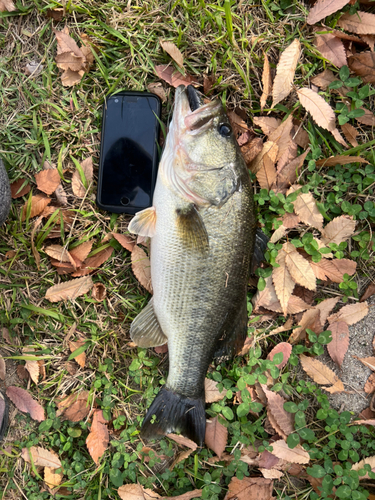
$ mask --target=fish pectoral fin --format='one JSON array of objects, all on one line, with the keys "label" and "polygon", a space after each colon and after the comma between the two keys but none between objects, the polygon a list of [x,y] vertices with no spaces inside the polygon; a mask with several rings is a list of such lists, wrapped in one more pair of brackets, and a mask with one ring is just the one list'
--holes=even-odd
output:
[{"label": "fish pectoral fin", "polygon": [[133,321],[130,328],[130,334],[131,338],[139,347],[146,348],[159,346],[167,343],[167,337],[163,332],[154,311],[153,304],[153,297],[145,308],[141,311]]},{"label": "fish pectoral fin", "polygon": [[255,238],[254,252],[251,261],[251,265],[250,270],[251,274],[254,274],[256,269],[257,269],[262,261],[265,260],[265,252],[267,249],[267,245],[269,238],[264,234],[262,230],[258,228],[256,231]]},{"label": "fish pectoral fin", "polygon": [[177,221],[176,220],[179,235],[188,249],[191,250],[196,250],[203,253],[207,251],[209,247],[209,238],[203,221],[199,213],[194,205],[189,205],[188,207],[176,209]]},{"label": "fish pectoral fin", "polygon": [[129,224],[128,229],[130,233],[137,234],[141,236],[148,237],[153,237],[155,233],[156,219],[156,211],[155,207],[150,207],[137,213],[132,219]]}]

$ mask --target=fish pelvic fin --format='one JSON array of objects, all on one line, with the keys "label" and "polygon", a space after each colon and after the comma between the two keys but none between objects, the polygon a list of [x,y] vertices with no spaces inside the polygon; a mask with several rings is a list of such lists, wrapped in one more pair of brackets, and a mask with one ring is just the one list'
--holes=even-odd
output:
[{"label": "fish pelvic fin", "polygon": [[147,305],[136,317],[133,321],[130,328],[130,334],[131,338],[139,347],[146,348],[159,346],[165,344],[167,341],[167,337],[163,332],[154,311],[153,304],[153,299],[152,297]]},{"label": "fish pelvic fin", "polygon": [[132,219],[129,224],[128,229],[130,233],[137,234],[141,236],[148,237],[152,237],[155,235],[156,217],[156,211],[155,207],[150,207],[137,213]]},{"label": "fish pelvic fin", "polygon": [[153,439],[160,439],[165,435],[176,431],[195,442],[201,447],[204,441],[206,424],[204,394],[198,399],[192,399],[172,391],[164,386],[155,398],[150,407],[143,422],[141,433],[141,437],[146,440]]},{"label": "fish pelvic fin", "polygon": [[254,251],[251,262],[251,266],[250,270],[251,274],[254,274],[256,269],[257,269],[262,261],[266,259],[264,255],[267,249],[267,244],[269,239],[260,228],[256,229],[255,240]]},{"label": "fish pelvic fin", "polygon": [[208,252],[209,246],[209,238],[203,221],[195,206],[192,204],[185,208],[178,208],[176,211],[177,217],[176,221],[179,235],[188,249],[202,253]]}]

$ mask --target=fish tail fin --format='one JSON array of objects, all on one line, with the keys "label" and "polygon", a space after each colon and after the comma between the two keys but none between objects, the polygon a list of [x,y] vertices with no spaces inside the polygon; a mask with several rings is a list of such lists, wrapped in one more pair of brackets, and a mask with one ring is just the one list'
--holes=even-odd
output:
[{"label": "fish tail fin", "polygon": [[195,399],[184,396],[168,389],[164,386],[155,398],[150,407],[144,420],[141,431],[141,437],[145,439],[159,439],[164,435],[177,431],[186,437],[196,442],[199,446],[203,445],[205,434],[206,421],[205,412],[204,391],[201,398]]}]

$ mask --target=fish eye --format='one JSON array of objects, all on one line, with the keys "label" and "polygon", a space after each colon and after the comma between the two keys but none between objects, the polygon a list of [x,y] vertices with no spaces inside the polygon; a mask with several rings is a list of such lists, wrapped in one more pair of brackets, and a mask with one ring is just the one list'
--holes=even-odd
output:
[{"label": "fish eye", "polygon": [[232,129],[229,123],[223,123],[219,125],[218,130],[221,136],[228,137],[231,135]]}]

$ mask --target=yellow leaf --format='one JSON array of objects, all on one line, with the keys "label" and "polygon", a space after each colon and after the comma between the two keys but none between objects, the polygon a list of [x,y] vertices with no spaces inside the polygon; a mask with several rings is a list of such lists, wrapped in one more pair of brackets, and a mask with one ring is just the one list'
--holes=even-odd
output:
[{"label": "yellow leaf", "polygon": [[61,472],[57,473],[56,471],[57,470],[50,467],[45,467],[44,470],[44,479],[47,484],[50,488],[53,488],[57,486],[61,483],[63,477],[63,473]]},{"label": "yellow leaf", "polygon": [[281,55],[276,68],[276,76],[274,80],[273,89],[272,93],[273,97],[272,108],[278,103],[288,96],[291,91],[295,72],[300,54],[300,43],[298,39],[295,39],[286,49]]}]

